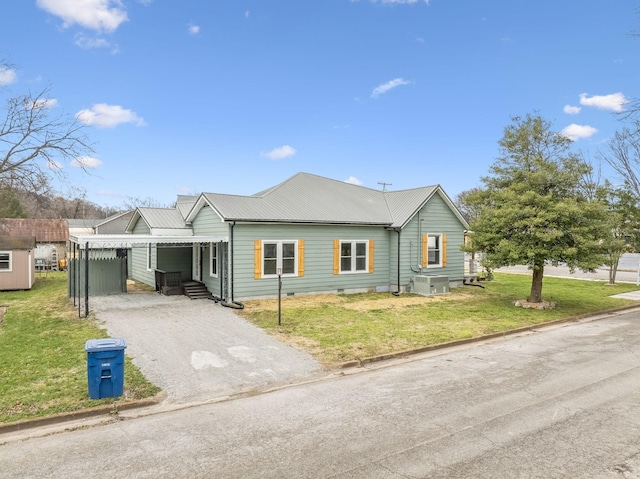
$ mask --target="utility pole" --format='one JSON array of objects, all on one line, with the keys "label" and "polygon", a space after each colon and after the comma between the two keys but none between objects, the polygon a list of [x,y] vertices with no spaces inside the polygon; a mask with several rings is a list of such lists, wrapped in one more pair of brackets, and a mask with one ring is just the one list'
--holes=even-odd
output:
[{"label": "utility pole", "polygon": [[386,186],[392,186],[392,184],[390,183],[382,182],[378,182],[379,185],[382,185],[383,188],[382,189],[383,192],[386,191]]}]

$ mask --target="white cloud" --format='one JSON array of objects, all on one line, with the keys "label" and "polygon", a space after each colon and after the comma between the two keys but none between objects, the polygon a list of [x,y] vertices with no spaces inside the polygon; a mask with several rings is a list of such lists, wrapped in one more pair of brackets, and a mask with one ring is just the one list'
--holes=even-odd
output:
[{"label": "white cloud", "polygon": [[32,108],[43,109],[47,109],[55,107],[57,104],[57,99],[51,98],[40,98],[35,100],[32,104]]},{"label": "white cloud", "polygon": [[90,169],[96,168],[102,165],[104,163],[100,160],[92,157],[86,156],[80,156],[75,159],[71,162],[71,166],[79,168]]},{"label": "white cloud", "polygon": [[287,158],[293,156],[297,153],[295,149],[289,145],[285,145],[274,149],[268,152],[261,152],[261,156],[269,158],[274,160]]},{"label": "white cloud", "polygon": [[111,45],[106,39],[98,37],[93,38],[79,33],[76,37],[74,44],[83,49],[109,48]]},{"label": "white cloud", "polygon": [[563,109],[564,113],[573,115],[578,114],[581,112],[581,108],[576,106],[569,105],[565,105]]},{"label": "white cloud", "polygon": [[373,89],[371,96],[372,98],[376,98],[381,95],[386,93],[391,90],[400,86],[407,85],[412,82],[407,81],[402,78],[397,78],[386,83],[380,85]]},{"label": "white cloud", "polygon": [[128,20],[127,14],[122,4],[121,0],[37,0],[36,3],[38,7],[63,20],[63,27],[67,28],[74,24],[96,31],[112,32],[118,28],[120,24]]},{"label": "white cloud", "polygon": [[8,85],[12,83],[16,80],[16,74],[15,70],[9,68],[3,67],[0,66],[0,86],[3,86]]},{"label": "white cloud", "polygon": [[596,95],[589,97],[587,93],[580,94],[580,104],[586,106],[592,106],[601,109],[619,112],[623,111],[624,105],[629,102],[622,93],[619,92],[607,95]]},{"label": "white cloud", "polygon": [[77,119],[85,124],[105,128],[112,128],[124,123],[132,123],[138,126],[146,126],[143,118],[139,117],[136,113],[131,110],[125,109],[118,105],[110,105],[103,103],[99,104],[94,104],[91,109],[86,109],[82,110],[76,114]]},{"label": "white cloud", "polygon": [[360,186],[364,183],[356,177],[352,176],[351,176],[344,182],[351,184]]},{"label": "white cloud", "polygon": [[188,27],[188,33],[191,35],[197,35],[200,31],[200,26],[191,24],[189,24]]},{"label": "white cloud", "polygon": [[592,136],[599,131],[595,128],[588,125],[583,125],[571,124],[564,128],[561,132],[562,135],[574,141],[576,141],[583,138],[587,138]]}]

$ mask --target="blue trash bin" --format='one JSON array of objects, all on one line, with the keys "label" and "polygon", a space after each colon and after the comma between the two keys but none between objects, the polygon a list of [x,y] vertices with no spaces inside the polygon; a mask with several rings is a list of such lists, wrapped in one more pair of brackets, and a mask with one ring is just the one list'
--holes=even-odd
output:
[{"label": "blue trash bin", "polygon": [[124,350],[126,347],[126,341],[121,338],[106,338],[104,339],[92,339],[87,341],[85,345],[85,350],[87,354],[88,391],[90,399],[99,399],[111,397],[123,396],[124,372]]}]

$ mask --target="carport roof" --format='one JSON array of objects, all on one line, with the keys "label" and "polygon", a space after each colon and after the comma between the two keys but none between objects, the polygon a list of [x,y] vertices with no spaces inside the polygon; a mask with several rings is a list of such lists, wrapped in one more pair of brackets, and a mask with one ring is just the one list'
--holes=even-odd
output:
[{"label": "carport roof", "polygon": [[83,250],[88,243],[89,249],[124,248],[128,248],[134,245],[149,244],[184,244],[220,242],[228,242],[228,237],[218,236],[169,236],[127,234],[117,235],[104,234],[102,235],[70,235],[70,242],[78,244],[79,248]]}]

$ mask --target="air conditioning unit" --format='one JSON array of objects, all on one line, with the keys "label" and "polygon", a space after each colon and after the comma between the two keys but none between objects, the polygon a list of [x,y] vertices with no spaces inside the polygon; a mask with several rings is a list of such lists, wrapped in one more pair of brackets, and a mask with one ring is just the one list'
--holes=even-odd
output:
[{"label": "air conditioning unit", "polygon": [[449,293],[449,280],[448,276],[433,276],[417,275],[412,278],[413,284],[413,290],[415,293],[428,296]]}]

